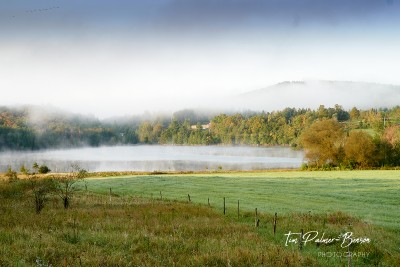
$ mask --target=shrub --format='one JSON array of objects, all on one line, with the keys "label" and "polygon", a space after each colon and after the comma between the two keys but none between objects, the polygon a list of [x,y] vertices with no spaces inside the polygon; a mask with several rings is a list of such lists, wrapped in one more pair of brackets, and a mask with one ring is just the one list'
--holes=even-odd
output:
[{"label": "shrub", "polygon": [[78,173],[77,174],[77,178],[84,178],[88,176],[88,171],[84,169],[79,169]]},{"label": "shrub", "polygon": [[31,190],[34,200],[36,213],[39,214],[44,207],[44,206],[48,199],[48,195],[55,190],[54,180],[50,179],[39,179],[35,177],[31,177],[33,178],[30,178],[31,186]]},{"label": "shrub", "polygon": [[34,170],[38,171],[39,167],[38,163],[36,162],[35,162],[32,167]]},{"label": "shrub", "polygon": [[76,188],[74,185],[77,180],[77,178],[72,176],[65,176],[67,177],[58,178],[57,183],[57,190],[58,194],[62,200],[63,201],[63,205],[65,209],[68,209],[70,205],[70,200],[75,190],[76,192]]},{"label": "shrub", "polygon": [[17,173],[16,171],[15,171],[9,166],[7,170],[6,174],[5,174],[8,179],[9,182],[13,182],[17,180],[18,180]]},{"label": "shrub", "polygon": [[27,175],[28,174],[28,170],[25,166],[24,163],[20,168],[20,173],[23,173],[21,174]]},{"label": "shrub", "polygon": [[38,169],[38,173],[41,174],[46,174],[50,172],[51,170],[45,165],[41,165]]}]

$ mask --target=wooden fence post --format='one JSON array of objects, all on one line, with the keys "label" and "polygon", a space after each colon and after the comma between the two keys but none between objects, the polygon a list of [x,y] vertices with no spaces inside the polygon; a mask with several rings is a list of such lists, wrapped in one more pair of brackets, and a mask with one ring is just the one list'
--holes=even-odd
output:
[{"label": "wooden fence post", "polygon": [[226,212],[226,200],[224,196],[223,201],[223,213],[225,216]]},{"label": "wooden fence post", "polygon": [[210,200],[208,196],[208,206],[210,206]]},{"label": "wooden fence post", "polygon": [[277,213],[275,213],[274,218],[274,225],[273,229],[274,235],[274,237],[276,233],[277,221]]},{"label": "wooden fence post", "polygon": [[258,210],[259,209],[255,208],[255,227],[259,227],[260,221],[258,218]]},{"label": "wooden fence post", "polygon": [[188,201],[191,202],[190,194],[188,194]]},{"label": "wooden fence post", "polygon": [[238,219],[240,218],[240,204],[238,199],[237,211]]}]

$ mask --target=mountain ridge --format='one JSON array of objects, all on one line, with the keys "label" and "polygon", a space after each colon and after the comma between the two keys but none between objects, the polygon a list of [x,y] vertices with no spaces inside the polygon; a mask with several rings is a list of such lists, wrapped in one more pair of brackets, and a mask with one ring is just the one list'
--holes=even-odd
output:
[{"label": "mountain ridge", "polygon": [[400,86],[396,85],[365,82],[324,80],[306,80],[304,81],[286,81],[262,88],[237,95],[232,100],[235,106],[240,109],[267,110],[265,111],[278,110],[286,107],[307,108],[316,108],[320,105],[331,106],[338,104],[342,105],[346,109],[350,109],[354,107],[366,109],[373,108],[383,108],[396,106],[400,104]]}]

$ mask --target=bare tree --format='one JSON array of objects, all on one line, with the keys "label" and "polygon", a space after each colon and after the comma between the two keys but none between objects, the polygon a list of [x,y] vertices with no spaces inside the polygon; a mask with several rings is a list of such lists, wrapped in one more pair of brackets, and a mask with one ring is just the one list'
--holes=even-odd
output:
[{"label": "bare tree", "polygon": [[70,205],[70,200],[77,189],[76,184],[79,180],[82,180],[85,176],[86,178],[87,171],[81,168],[78,165],[74,164],[71,167],[72,171],[66,175],[57,179],[57,190],[58,194],[62,200],[63,201],[63,205],[65,209],[68,209]]},{"label": "bare tree", "polygon": [[53,179],[51,179],[47,178],[43,179],[38,178],[34,175],[29,178],[31,191],[32,193],[35,205],[35,210],[38,215],[44,207],[44,206],[48,199],[48,195],[53,192],[55,188]]}]

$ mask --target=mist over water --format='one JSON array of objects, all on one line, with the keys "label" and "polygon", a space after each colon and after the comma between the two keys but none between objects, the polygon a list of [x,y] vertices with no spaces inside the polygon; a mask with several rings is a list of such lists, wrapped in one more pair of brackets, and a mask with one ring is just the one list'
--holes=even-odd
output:
[{"label": "mist over water", "polygon": [[0,171],[5,172],[9,166],[18,171],[23,163],[27,167],[31,167],[35,161],[40,165],[45,164],[54,172],[63,172],[70,171],[71,164],[79,164],[79,166],[92,172],[105,171],[191,171],[214,170],[221,168],[224,170],[252,170],[286,168],[299,168],[303,160],[304,154],[300,151],[294,151],[287,147],[250,147],[198,146],[171,146],[149,145],[139,145],[135,146],[122,146],[55,150],[50,150],[30,152],[0,152]]}]

